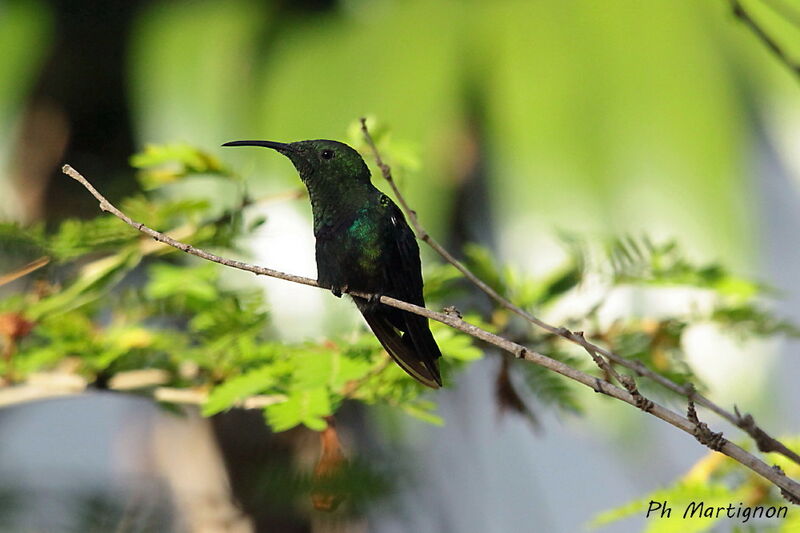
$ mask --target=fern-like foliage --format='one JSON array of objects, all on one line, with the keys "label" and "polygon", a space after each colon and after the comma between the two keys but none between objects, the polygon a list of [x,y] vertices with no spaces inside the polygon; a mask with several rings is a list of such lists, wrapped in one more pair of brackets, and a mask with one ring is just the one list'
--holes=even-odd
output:
[{"label": "fern-like foliage", "polygon": [[[237,406],[258,406],[273,429],[280,432],[302,424],[316,430],[347,401],[384,405],[433,423],[441,423],[431,396],[387,359],[378,342],[364,329],[349,337],[289,344],[275,337],[262,293],[254,288],[231,290],[223,282],[218,265],[200,263],[145,237],[106,214],[87,220],[67,220],[51,230],[0,223],[0,249],[10,252],[1,266],[7,270],[36,257],[47,256],[51,263],[27,276],[22,291],[8,291],[0,301],[1,316],[10,324],[31,325],[23,334],[2,339],[9,356],[0,360],[0,371],[9,383],[23,381],[33,373],[67,366],[88,382],[104,386],[120,373],[145,368],[163,371],[162,386],[192,390],[208,397],[202,411],[209,416]],[[609,241],[598,252],[575,237],[565,239],[567,253],[564,263],[547,275],[532,277],[502,263],[488,249],[471,243],[462,250],[466,265],[500,294],[531,313],[544,314],[578,293],[589,278],[601,279],[608,291],[624,286],[675,286],[711,292],[716,302],[707,313],[622,317],[610,323],[602,320],[600,304],[567,318],[565,325],[579,327],[590,337],[680,383],[695,379],[682,353],[682,337],[688,326],[707,320],[744,335],[798,334],[796,327],[779,319],[763,306],[761,296],[769,292],[763,285],[735,276],[719,264],[699,265],[687,260],[676,244],[626,238]],[[187,145],[153,145],[131,158],[147,191],[121,201],[121,208],[131,217],[192,244],[230,250],[254,228],[243,226],[241,211],[251,205],[235,172],[206,152]],[[527,343],[533,348],[587,371],[597,371],[586,355],[555,336],[534,329],[498,305],[484,313],[467,313],[468,320],[486,329]],[[581,413],[582,406],[574,386],[560,377],[528,364],[512,364],[522,399],[567,413]],[[445,374],[450,380],[459,370],[484,356],[484,348],[467,336],[439,324],[431,325],[444,356]],[[461,302],[472,288],[451,265],[426,265],[426,298],[433,307]],[[221,211],[212,198],[170,195],[170,187],[198,176],[234,185],[243,197]]]}]

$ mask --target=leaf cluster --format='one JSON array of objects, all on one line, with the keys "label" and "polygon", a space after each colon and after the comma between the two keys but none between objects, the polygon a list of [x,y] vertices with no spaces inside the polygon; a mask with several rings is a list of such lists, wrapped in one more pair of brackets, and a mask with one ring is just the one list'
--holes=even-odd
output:
[{"label": "leaf cluster", "polygon": [[[778,317],[767,306],[764,297],[775,293],[769,287],[737,275],[718,262],[706,263],[689,260],[675,241],[656,243],[647,238],[637,239],[630,238],[601,240],[589,244],[575,236],[565,235],[563,239],[565,252],[564,262],[548,275],[533,278],[498,262],[490,250],[472,243],[464,248],[464,261],[468,268],[502,296],[533,315],[546,318],[549,313],[558,313],[568,302],[570,314],[550,321],[584,332],[585,336],[624,357],[641,362],[650,369],[678,384],[692,383],[702,390],[702,385],[686,360],[684,337],[691,327],[703,324],[715,324],[720,331],[743,338],[766,337],[777,335],[797,336],[800,331],[795,325]],[[598,372],[586,353],[555,335],[535,331],[525,322],[494,302],[492,308],[482,316],[493,330],[527,343],[539,351],[585,371]],[[569,413],[581,412],[580,389],[567,379],[533,365],[513,364],[522,379],[515,382],[520,396],[537,400],[543,405]],[[620,316],[606,309],[606,303],[621,290],[644,295],[651,291],[680,291],[684,305],[664,310],[646,308]],[[447,270],[437,276],[436,293],[444,292],[458,279]]]},{"label": "leaf cluster", "polygon": [[[11,355],[0,361],[0,372],[8,385],[25,380],[36,372],[67,371],[98,387],[114,387],[122,375],[144,369],[159,372],[157,382],[144,385],[137,391],[150,395],[156,386],[192,391],[206,398],[201,411],[209,416],[237,406],[262,408],[267,423],[278,432],[302,425],[319,431],[347,398],[367,404],[387,404],[426,421],[440,423],[434,402],[422,399],[424,390],[389,361],[376,339],[363,328],[347,337],[288,344],[274,334],[262,290],[228,288],[219,265],[188,260],[168,247],[147,239],[115,218],[105,215],[89,220],[66,220],[50,232],[41,226],[25,228],[9,224],[0,227],[1,246],[19,251],[21,257],[48,256],[51,263],[25,278],[24,289],[0,300],[0,308],[10,319],[33,324],[31,331],[20,338],[3,340]],[[240,211],[253,203],[246,195],[226,213],[214,216],[211,198],[199,197],[172,199],[168,189],[182,180],[202,174],[224,182],[237,178],[217,160],[195,148],[182,145],[148,146],[143,153],[131,157],[148,192],[125,199],[120,208],[135,220],[198,246],[212,246],[230,252],[254,227],[245,228]],[[482,353],[467,336],[439,327],[435,331],[444,355],[455,363],[480,358]]]},{"label": "leaf cluster", "polygon": [[[430,396],[388,359],[376,339],[363,328],[345,337],[297,343],[283,342],[270,327],[270,317],[261,290],[230,289],[216,264],[202,264],[177,255],[173,249],[146,238],[105,214],[89,220],[66,220],[50,232],[41,226],[25,228],[9,224],[0,225],[0,245],[24,257],[49,256],[51,263],[27,277],[22,290],[0,298],[0,310],[20,323],[35,325],[23,337],[3,339],[9,356],[0,361],[0,371],[8,384],[24,380],[33,373],[56,370],[72,372],[99,387],[113,386],[118,375],[144,369],[159,371],[159,382],[142,387],[145,394],[155,386],[193,391],[206,399],[202,410],[207,416],[235,407],[262,408],[267,423],[277,432],[301,425],[320,431],[345,400],[386,405],[434,424],[443,423]],[[606,293],[624,286],[690,288],[711,293],[715,302],[710,311],[622,317],[610,323],[603,320],[602,298],[579,315],[567,317],[565,326],[577,326],[623,356],[635,359],[680,384],[695,379],[683,355],[682,338],[688,327],[702,321],[716,322],[745,335],[797,334],[794,327],[774,317],[760,302],[767,288],[736,276],[718,264],[698,265],[686,259],[675,243],[656,244],[631,239],[608,241],[599,255],[577,239],[568,238],[565,263],[546,276],[531,277],[498,262],[488,249],[470,243],[463,250],[466,265],[500,294],[538,316],[551,311],[598,279]],[[134,219],[189,243],[231,251],[253,228],[244,226],[242,212],[254,202],[245,195],[220,215],[211,198],[199,196],[172,198],[170,187],[200,174],[222,183],[239,182],[235,174],[217,159],[189,145],[149,146],[131,159],[147,192],[123,200],[121,208]],[[537,332],[498,306],[465,317],[485,329],[514,338],[575,367],[594,372],[590,359],[556,336]],[[527,398],[567,413],[581,413],[582,405],[574,384],[553,373],[528,364],[514,366],[513,393],[521,396],[511,404],[528,405]],[[483,356],[483,349],[470,338],[436,322],[431,326],[443,353],[446,377]],[[450,305],[466,297],[460,274],[450,264],[426,267],[426,297],[431,305]]]}]

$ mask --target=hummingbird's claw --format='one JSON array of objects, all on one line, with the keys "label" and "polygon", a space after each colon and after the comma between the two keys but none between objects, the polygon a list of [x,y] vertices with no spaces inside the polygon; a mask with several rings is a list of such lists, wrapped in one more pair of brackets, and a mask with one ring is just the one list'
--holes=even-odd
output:
[{"label": "hummingbird's claw", "polygon": [[349,289],[350,288],[346,285],[340,287],[336,286],[331,286],[331,291],[337,298],[341,298],[342,295],[348,293]]},{"label": "hummingbird's claw", "polygon": [[380,293],[375,293],[370,295],[370,297],[368,301],[372,304],[376,304],[380,303],[380,300],[383,295],[384,297],[384,294]]}]

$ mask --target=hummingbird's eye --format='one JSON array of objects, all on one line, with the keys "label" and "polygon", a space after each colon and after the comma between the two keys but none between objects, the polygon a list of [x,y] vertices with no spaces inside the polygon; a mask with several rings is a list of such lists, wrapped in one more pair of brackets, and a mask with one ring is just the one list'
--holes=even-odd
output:
[{"label": "hummingbird's eye", "polygon": [[320,155],[324,159],[329,160],[334,158],[335,152],[332,150],[327,149],[322,151]]}]

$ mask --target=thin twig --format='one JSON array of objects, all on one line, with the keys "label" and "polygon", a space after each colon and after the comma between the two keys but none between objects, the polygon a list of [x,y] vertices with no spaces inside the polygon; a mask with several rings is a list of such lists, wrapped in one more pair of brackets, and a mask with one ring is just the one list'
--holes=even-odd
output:
[{"label": "thin twig", "polygon": [[221,257],[176,240],[168,236],[131,219],[114,206],[102,195],[79,173],[69,165],[64,165],[61,170],[66,174],[80,183],[99,201],[99,206],[102,211],[110,213],[134,228],[158,241],[178,249],[186,253],[214,262],[235,268],[252,272],[256,274],[282,279],[309,286],[318,287],[315,280],[241,262]]},{"label": "thin twig", "polygon": [[[613,379],[618,383],[623,384],[623,378],[609,363],[603,356],[598,354],[595,350],[588,350],[589,354],[595,363],[607,377],[609,382]],[[575,334],[583,338],[585,334],[581,331],[575,332]]]},{"label": "thin twig", "polygon": [[781,442],[775,439],[768,434],[756,424],[752,415],[748,414],[741,415],[737,407],[734,406],[735,413],[738,418],[737,426],[745,431],[752,436],[756,443],[759,450],[766,453],[771,452],[779,453],[791,459],[800,464],[800,454],[788,448]]},{"label": "thin twig", "polygon": [[[463,320],[456,315],[437,312],[386,296],[379,296],[350,291],[351,295],[367,299],[377,298],[380,303],[438,321],[478,339],[491,344],[521,359],[537,364],[595,390],[597,378],[500,336],[493,334]],[[111,213],[137,230],[187,253],[230,267],[315,287],[320,287],[315,280],[224,258],[177,241],[140,223],[133,221],[109,202],[79,173],[68,165],[64,165],[63,172],[83,185],[99,202],[101,210]],[[719,442],[719,451],[755,472],[780,488],[791,498],[800,499],[800,483],[794,481],[727,439],[722,438]],[[652,403],[649,413],[693,436],[698,432],[697,424],[685,417],[656,403]],[[640,402],[635,395],[612,384],[605,384],[600,392],[634,406],[638,407]]]},{"label": "thin twig", "polygon": [[41,268],[50,262],[50,258],[46,256],[43,256],[9,273],[0,276],[0,286],[1,286],[16,280],[32,272]]},{"label": "thin twig", "polygon": [[599,346],[587,340],[583,335],[562,327],[557,327],[545,322],[512,303],[479,278],[435,240],[419,222],[415,211],[411,210],[393,178],[390,167],[383,161],[367,127],[365,118],[361,118],[362,132],[385,179],[389,184],[397,200],[411,224],[419,239],[426,243],[446,261],[460,271],[463,276],[480,290],[503,307],[536,326],[550,333],[561,337],[583,348],[594,359],[597,355],[604,356],[615,363],[634,371],[638,376],[647,378],[672,391],[705,407],[745,431],[758,442],[763,443],[766,447],[761,451],[775,451],[800,464],[800,456],[758,427],[752,419],[746,420],[736,414],[730,412],[695,391],[694,387],[681,385],[658,373],[651,370],[639,361],[631,360]]}]

